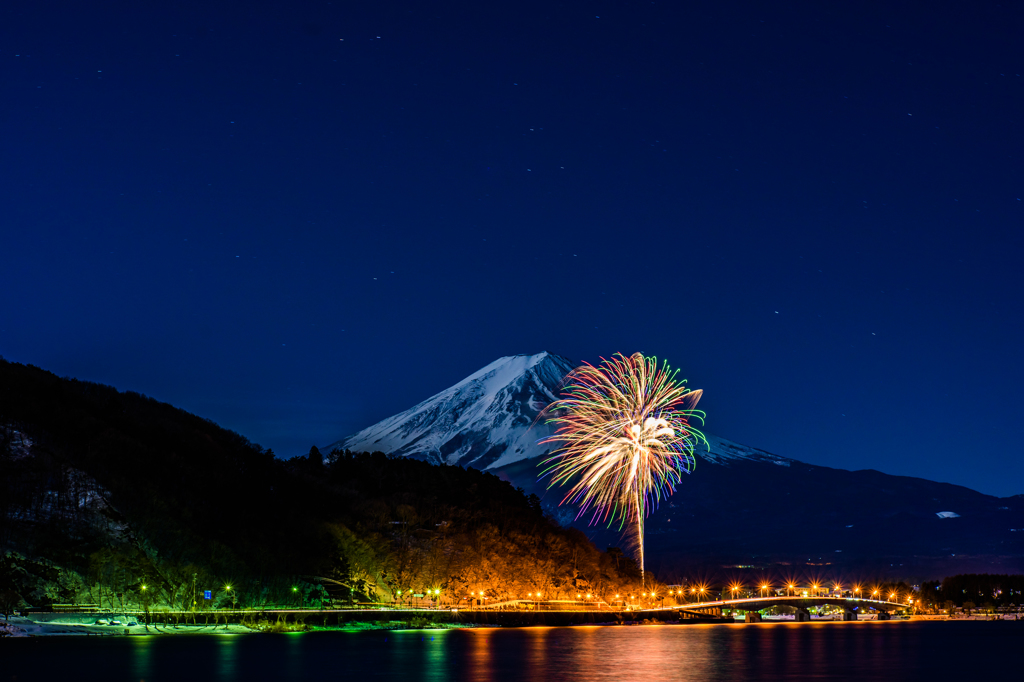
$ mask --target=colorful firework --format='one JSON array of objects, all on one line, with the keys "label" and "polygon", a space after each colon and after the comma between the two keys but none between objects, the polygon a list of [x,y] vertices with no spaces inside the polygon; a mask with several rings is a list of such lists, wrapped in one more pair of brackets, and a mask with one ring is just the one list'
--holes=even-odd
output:
[{"label": "colorful firework", "polygon": [[551,475],[550,486],[573,484],[563,501],[580,505],[579,516],[591,514],[590,523],[604,522],[611,526],[617,519],[621,530],[627,523],[635,528],[640,570],[643,575],[644,520],[654,506],[673,493],[683,473],[690,473],[695,464],[694,448],[699,442],[708,445],[704,435],[688,423],[692,418],[703,424],[704,412],[694,409],[703,392],[687,389],[665,362],[660,368],[656,358],[636,353],[628,357],[618,354],[596,366],[586,364],[572,371],[564,380],[563,397],[547,408],[552,417],[547,422],[556,426],[555,434],[541,442],[561,444],[552,456],[540,464],[545,467],[541,476]]}]

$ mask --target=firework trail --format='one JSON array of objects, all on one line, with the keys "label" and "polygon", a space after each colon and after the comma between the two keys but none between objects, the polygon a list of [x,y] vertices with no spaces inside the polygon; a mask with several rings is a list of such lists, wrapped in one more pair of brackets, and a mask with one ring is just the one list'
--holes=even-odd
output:
[{"label": "firework trail", "polygon": [[673,493],[683,473],[690,473],[695,464],[694,448],[699,442],[708,445],[704,435],[688,423],[692,418],[703,424],[704,412],[694,409],[703,391],[692,391],[675,379],[679,370],[672,371],[666,362],[659,368],[656,358],[636,353],[628,357],[618,354],[596,366],[586,364],[572,371],[564,380],[563,397],[547,408],[552,417],[546,422],[556,426],[555,434],[540,442],[561,444],[552,456],[541,463],[545,468],[541,476],[551,475],[549,487],[573,483],[562,503],[574,503],[580,506],[579,516],[590,514],[590,524],[601,522],[611,525],[618,519],[620,531],[627,524],[635,527],[640,571],[644,570],[644,519],[659,502]]}]

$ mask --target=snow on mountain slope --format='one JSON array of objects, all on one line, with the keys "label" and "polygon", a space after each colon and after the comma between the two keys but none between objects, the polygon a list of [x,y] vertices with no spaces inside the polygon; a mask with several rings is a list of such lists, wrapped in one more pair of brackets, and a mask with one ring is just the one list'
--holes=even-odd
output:
[{"label": "snow on mountain slope", "polygon": [[742,445],[705,433],[709,448],[697,447],[696,454],[702,459],[712,463],[728,466],[729,460],[743,460],[770,463],[782,466],[789,466],[794,460],[769,453],[765,451]]},{"label": "snow on mountain slope", "polygon": [[[544,408],[557,398],[565,375],[579,364],[560,356],[544,352],[534,355],[520,355],[500,358],[453,386],[411,408],[339,441],[328,447],[362,451],[376,451],[434,461],[486,469],[502,467],[522,460],[539,458],[552,451],[553,445],[541,445],[537,442],[552,434],[552,429],[536,418]],[[768,462],[788,466],[791,460],[708,435],[709,450],[699,446],[697,454],[708,462],[727,465],[730,460],[741,459]]]},{"label": "snow on mountain slope", "polygon": [[392,454],[483,469],[500,466],[523,459],[539,457],[550,451],[552,446],[539,445],[538,441],[551,434],[551,428],[536,419],[541,411],[557,397],[561,381],[577,364],[559,356],[543,352],[535,355],[520,355],[500,358],[451,387],[411,408],[328,446],[355,451],[381,451]]}]

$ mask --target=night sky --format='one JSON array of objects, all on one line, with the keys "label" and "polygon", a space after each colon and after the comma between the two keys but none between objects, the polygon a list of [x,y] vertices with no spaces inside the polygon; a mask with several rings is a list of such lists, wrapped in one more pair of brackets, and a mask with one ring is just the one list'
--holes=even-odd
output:
[{"label": "night sky", "polygon": [[212,419],[289,458],[409,407],[503,355],[548,351],[579,360],[639,351],[665,358],[704,393],[710,433],[814,464],[925,477],[1000,495],[1024,494],[1022,293],[1024,289],[1024,8],[1017,2],[930,3],[542,2],[66,2],[10,0],[0,6],[0,355],[58,373],[137,391]]}]

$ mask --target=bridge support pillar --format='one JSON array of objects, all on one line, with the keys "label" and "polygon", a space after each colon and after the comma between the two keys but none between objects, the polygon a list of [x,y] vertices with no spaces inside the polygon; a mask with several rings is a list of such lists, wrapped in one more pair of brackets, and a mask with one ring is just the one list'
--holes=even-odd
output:
[{"label": "bridge support pillar", "polygon": [[796,622],[810,622],[810,614],[808,610],[803,608],[798,608],[796,612],[795,617]]},{"label": "bridge support pillar", "polygon": [[744,623],[758,623],[762,622],[762,618],[760,613],[756,612],[746,612]]},{"label": "bridge support pillar", "polygon": [[843,621],[857,621],[857,612],[852,610],[846,609],[843,614]]},{"label": "bridge support pillar", "polygon": [[886,621],[891,620],[891,613],[884,611],[879,611],[877,616],[877,620],[882,621]]}]

